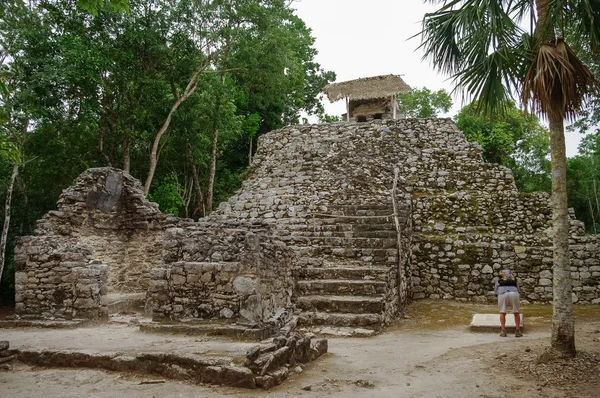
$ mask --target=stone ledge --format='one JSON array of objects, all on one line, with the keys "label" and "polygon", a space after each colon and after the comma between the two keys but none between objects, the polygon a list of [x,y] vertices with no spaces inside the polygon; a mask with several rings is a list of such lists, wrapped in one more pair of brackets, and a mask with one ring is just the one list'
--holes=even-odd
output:
[{"label": "stone ledge", "polygon": [[19,328],[23,327],[38,328],[61,329],[73,329],[95,323],[92,321],[83,319],[71,320],[57,320],[35,319],[16,319],[12,320],[0,320],[0,329]]},{"label": "stone ledge", "polygon": [[289,338],[279,337],[262,342],[247,350],[245,356],[232,357],[230,352],[219,356],[170,352],[138,352],[128,355],[116,352],[92,353],[74,350],[52,350],[20,349],[10,350],[10,354],[25,364],[52,368],[59,367],[92,368],[114,371],[142,373],[173,379],[190,381],[196,384],[211,384],[245,388],[262,388],[267,389],[279,384],[288,377],[291,367],[315,360],[327,352],[328,348],[327,340],[323,339],[311,341],[309,337],[301,338],[294,336]]},{"label": "stone ledge", "polygon": [[148,323],[140,325],[140,331],[148,333],[159,333],[172,334],[195,335],[223,336],[246,340],[250,340],[259,341],[268,338],[270,333],[267,330],[258,328],[249,328],[245,326],[239,325],[213,324],[193,324],[189,325],[181,324],[171,324]]}]

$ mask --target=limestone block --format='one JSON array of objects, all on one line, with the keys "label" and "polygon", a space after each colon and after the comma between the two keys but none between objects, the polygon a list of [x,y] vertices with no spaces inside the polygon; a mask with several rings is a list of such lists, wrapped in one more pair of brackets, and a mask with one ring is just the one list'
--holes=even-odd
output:
[{"label": "limestone block", "polygon": [[540,278],[539,282],[539,286],[545,287],[546,286],[551,286],[552,284],[552,280],[547,278]]},{"label": "limestone block", "polygon": [[252,294],[256,292],[258,287],[258,279],[244,276],[239,276],[234,279],[233,284],[234,289],[236,293],[243,295],[248,295]]}]

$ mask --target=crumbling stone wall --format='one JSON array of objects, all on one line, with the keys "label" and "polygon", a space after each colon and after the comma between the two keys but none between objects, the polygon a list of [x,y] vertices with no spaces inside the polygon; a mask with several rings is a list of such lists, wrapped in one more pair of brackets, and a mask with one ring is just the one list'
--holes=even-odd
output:
[{"label": "crumbling stone wall", "polygon": [[[552,301],[552,269],[551,212],[549,195],[545,193],[518,193],[510,170],[501,166],[483,163],[480,145],[468,142],[452,123],[437,128],[415,129],[408,130],[412,144],[402,174],[406,176],[407,188],[413,195],[413,214],[414,228],[412,269],[414,298],[441,298],[465,301],[493,301],[492,287],[499,269],[511,268],[521,277],[523,298],[527,301],[542,303]],[[600,303],[600,274],[592,270],[600,265],[600,237],[585,235],[583,224],[571,216],[571,265],[574,284],[574,302]]]},{"label": "crumbling stone wall", "polygon": [[16,297],[15,311],[22,316],[45,317],[106,319],[107,315],[106,309],[101,300],[107,292],[107,266],[94,259],[91,250],[86,246],[79,243],[76,239],[53,236],[33,237],[23,237],[15,250],[15,275]]},{"label": "crumbling stone wall", "polygon": [[281,241],[271,236],[268,227],[259,223],[224,223],[217,216],[197,222],[183,222],[175,227],[167,229],[164,250],[164,265],[152,270],[153,281],[148,292],[154,319],[179,320],[185,318],[214,319],[237,319],[253,324],[260,324],[277,314],[290,309],[293,286],[292,271],[295,265],[295,255]]},{"label": "crumbling stone wall", "polygon": [[150,268],[161,264],[163,230],[167,223],[167,216],[160,212],[157,205],[147,201],[142,192],[140,182],[120,170],[111,168],[88,169],[78,177],[74,186],[63,191],[56,211],[51,211],[39,220],[33,236],[21,238],[17,245],[15,258],[16,270],[16,309],[18,314],[35,314],[48,316],[97,318],[106,316],[106,307],[102,297],[110,293],[122,293],[145,292],[148,287],[150,278]]},{"label": "crumbling stone wall", "polygon": [[202,318],[242,319],[252,324],[260,324],[278,314],[280,321],[290,308],[293,288],[291,274],[295,264],[295,257],[280,240],[272,237],[267,226],[260,223],[235,223],[219,217],[210,217],[199,222],[167,216],[161,213],[156,205],[145,200],[140,182],[120,170],[109,168],[88,169],[77,180],[75,185],[65,190],[58,201],[58,210],[49,212],[38,224],[34,236],[21,238],[16,250],[16,297],[18,314],[51,317],[105,318],[107,314],[107,294],[147,292],[147,309],[152,309],[156,319]]}]

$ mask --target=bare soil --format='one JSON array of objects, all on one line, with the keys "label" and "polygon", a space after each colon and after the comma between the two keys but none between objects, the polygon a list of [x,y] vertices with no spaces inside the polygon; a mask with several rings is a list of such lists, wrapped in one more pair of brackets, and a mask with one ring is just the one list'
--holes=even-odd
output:
[{"label": "bare soil", "polygon": [[[551,308],[547,306],[527,306],[522,309],[525,319],[525,333],[523,338],[502,338],[494,333],[472,333],[467,328],[473,313],[494,313],[495,306],[423,301],[409,306],[408,319],[397,320],[386,332],[371,338],[329,338],[329,353],[315,362],[306,366],[301,373],[292,373],[289,379],[281,385],[268,391],[202,386],[161,379],[146,375],[126,374],[84,369],[42,369],[14,363],[10,371],[0,371],[0,397],[232,397],[376,397],[596,397],[600,397],[600,306],[576,306],[576,343],[579,354],[574,359],[539,362],[540,357],[550,345]],[[128,333],[123,329],[117,334],[114,328],[97,328],[92,335],[87,328],[78,333],[71,331],[68,339],[58,338],[59,330],[47,331],[47,344],[53,345],[66,340],[71,347],[86,343],[90,350],[102,349],[110,339],[118,339]],[[131,328],[127,339],[146,348],[151,342],[154,348],[160,347],[185,349],[187,337],[175,336],[148,337]],[[0,341],[3,335],[15,337],[16,329],[0,330]],[[190,345],[202,344],[197,338],[190,337]],[[118,341],[115,346],[125,345],[125,341]]]}]

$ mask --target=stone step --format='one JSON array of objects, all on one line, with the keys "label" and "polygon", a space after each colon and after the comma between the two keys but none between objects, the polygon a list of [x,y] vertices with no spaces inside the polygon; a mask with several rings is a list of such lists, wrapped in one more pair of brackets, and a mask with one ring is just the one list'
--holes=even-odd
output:
[{"label": "stone step", "polygon": [[394,222],[393,212],[390,212],[385,215],[375,216],[347,216],[325,215],[329,213],[317,213],[306,215],[306,221],[307,225],[314,225],[318,226],[323,225],[336,225],[340,224],[361,225],[361,226],[368,225],[378,225],[392,223]]},{"label": "stone step", "polygon": [[323,237],[313,236],[309,237],[303,236],[281,236],[280,239],[290,245],[302,245],[326,247],[326,246],[337,247],[368,248],[384,248],[384,249],[397,247],[397,241],[396,237],[390,238],[377,238],[355,237],[339,237],[321,236]]},{"label": "stone step", "polygon": [[349,212],[368,211],[381,211],[386,210],[388,211],[392,209],[392,204],[384,204],[374,203],[372,204],[348,205],[340,205],[336,204],[326,205],[328,210],[344,210]]},{"label": "stone step", "polygon": [[382,315],[375,313],[349,314],[347,313],[327,313],[306,311],[308,312],[303,312],[299,315],[298,324],[300,326],[313,325],[320,325],[349,327],[365,327],[378,329],[382,326],[383,320]]},{"label": "stone step", "polygon": [[110,293],[102,297],[102,304],[106,305],[109,314],[128,313],[145,313],[146,293]]},{"label": "stone step", "polygon": [[369,207],[361,209],[353,207],[345,206],[327,206],[327,210],[315,212],[315,218],[322,218],[325,216],[319,216],[319,214],[324,214],[336,216],[342,216],[339,218],[350,217],[355,217],[359,219],[363,217],[370,217],[389,216],[393,214],[393,209],[390,207]]},{"label": "stone step", "polygon": [[357,259],[369,263],[392,263],[396,261],[398,252],[396,248],[380,249],[348,247],[330,246],[308,246],[308,247],[289,245],[289,247],[296,251],[301,257],[319,257],[346,258]]},{"label": "stone step", "polygon": [[321,312],[330,312],[358,314],[365,313],[379,313],[384,310],[385,302],[384,297],[362,296],[334,296],[312,295],[306,296],[298,297],[296,302],[299,308],[306,311]]},{"label": "stone step", "polygon": [[397,256],[389,257],[385,259],[379,258],[374,258],[369,256],[365,257],[358,257],[354,258],[350,257],[340,257],[323,254],[319,256],[310,256],[312,255],[299,256],[297,263],[298,267],[313,267],[330,268],[349,267],[360,268],[376,266],[377,267],[393,267],[397,266]]},{"label": "stone step", "polygon": [[390,273],[395,272],[395,269],[391,267],[381,267],[371,266],[367,267],[345,266],[341,266],[339,267],[313,267],[299,268],[297,271],[297,275],[299,279],[310,280],[318,279],[329,280],[333,279],[338,280],[342,279],[347,280],[366,280],[387,281]]},{"label": "stone step", "polygon": [[356,280],[322,279],[317,280],[301,280],[297,282],[297,289],[301,295],[352,295],[356,296],[365,295],[365,296],[386,294],[387,283],[383,281],[365,280]]},{"label": "stone step", "polygon": [[[337,223],[325,224],[292,223],[278,225],[277,229],[281,231],[299,231],[322,232],[354,232],[354,233],[390,231],[397,232],[393,218],[389,222],[385,223],[372,225],[368,224],[349,223],[345,221],[341,221]],[[286,235],[290,235],[290,233],[286,233]]]},{"label": "stone step", "polygon": [[288,231],[282,230],[276,231],[276,235],[280,236],[299,237],[306,237],[310,238],[315,237],[330,237],[351,238],[392,239],[397,240],[397,233],[395,229],[392,231],[388,230],[380,231],[325,231],[318,232],[312,231]]}]

